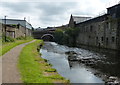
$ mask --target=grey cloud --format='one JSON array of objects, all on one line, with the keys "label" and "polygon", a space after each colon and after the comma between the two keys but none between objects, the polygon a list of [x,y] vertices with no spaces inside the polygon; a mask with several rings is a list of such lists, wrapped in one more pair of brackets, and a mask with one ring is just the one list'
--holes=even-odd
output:
[{"label": "grey cloud", "polygon": [[23,2],[16,3],[6,2],[2,2],[2,7],[8,8],[9,10],[10,11],[20,13],[25,13],[30,12],[31,7],[30,4],[31,3]]},{"label": "grey cloud", "polygon": [[89,10],[91,11],[82,11],[78,10],[80,11],[75,11],[71,14],[76,15],[89,15],[87,16],[92,15],[93,15],[93,11]]},{"label": "grey cloud", "polygon": [[41,16],[43,17],[39,17],[39,21],[40,20],[45,24],[53,24],[55,22],[59,22],[60,18],[60,16],[55,17],[57,16]]},{"label": "grey cloud", "polygon": [[68,10],[75,7],[77,3],[73,2],[51,2],[47,3],[41,2],[43,3],[38,4],[37,9],[41,10],[43,13],[43,14],[47,16],[47,15],[50,16],[59,15],[63,14]]},{"label": "grey cloud", "polygon": [[94,13],[94,9],[92,9],[89,7],[88,6],[85,10],[84,8],[83,6],[85,5],[81,4],[81,5],[77,2],[36,2],[32,1],[34,2],[18,2],[14,3],[10,2],[4,2],[0,3],[1,4],[3,8],[8,8],[3,10],[8,10],[9,15],[13,15],[14,17],[14,15],[20,17],[25,15],[26,16],[30,14],[30,16],[36,17],[36,18],[32,20],[36,22],[34,23],[38,22],[38,24],[45,25],[55,25],[55,23],[60,24],[64,24],[64,22],[68,22],[68,18],[70,17],[67,17],[71,15],[69,14],[82,15],[90,15]]},{"label": "grey cloud", "polygon": [[65,13],[66,13],[70,10],[74,8],[76,8],[74,7],[78,4],[75,2],[46,2],[48,3],[41,2],[43,3],[39,3],[36,7],[39,11],[42,11],[42,15],[40,17],[39,15],[39,20],[40,20],[45,24],[54,24],[54,23],[63,21],[65,18]]}]

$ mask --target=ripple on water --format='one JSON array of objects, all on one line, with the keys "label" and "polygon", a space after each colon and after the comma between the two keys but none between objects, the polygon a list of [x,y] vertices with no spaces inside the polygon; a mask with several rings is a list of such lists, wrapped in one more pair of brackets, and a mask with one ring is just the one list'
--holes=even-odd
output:
[{"label": "ripple on water", "polygon": [[[88,52],[85,50],[84,50],[77,48],[70,48],[66,46],[55,44],[57,43],[51,42],[53,43],[49,42],[46,42],[45,44],[40,51],[42,53],[42,57],[45,59],[49,60],[49,64],[50,62],[53,66],[53,68],[55,68],[58,72],[61,75],[66,78],[70,80],[71,83],[103,83],[102,79],[101,79],[98,77],[97,77],[90,71],[84,66],[80,65],[79,62],[73,62],[70,67],[70,63],[72,63],[68,61],[66,57],[68,56],[64,54],[66,53],[65,52],[72,50],[79,53],[83,56],[88,55],[93,55],[93,53]],[[86,54],[87,53],[89,54]]]}]

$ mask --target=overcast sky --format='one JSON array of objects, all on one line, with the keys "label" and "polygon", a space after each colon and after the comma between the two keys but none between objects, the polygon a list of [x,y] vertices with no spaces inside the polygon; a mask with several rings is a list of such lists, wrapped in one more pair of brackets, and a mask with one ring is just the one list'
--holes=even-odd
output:
[{"label": "overcast sky", "polygon": [[34,28],[40,27],[42,28],[54,26],[59,26],[63,25],[68,24],[71,13],[73,15],[83,16],[87,16],[94,17],[105,12],[107,7],[111,6],[117,3],[118,3],[119,0],[58,0],[60,1],[56,0],[0,0],[0,8],[1,12],[0,14],[0,18],[4,18],[5,14],[6,15],[8,19],[24,19],[25,16],[26,18],[26,20],[30,23],[31,23]]}]

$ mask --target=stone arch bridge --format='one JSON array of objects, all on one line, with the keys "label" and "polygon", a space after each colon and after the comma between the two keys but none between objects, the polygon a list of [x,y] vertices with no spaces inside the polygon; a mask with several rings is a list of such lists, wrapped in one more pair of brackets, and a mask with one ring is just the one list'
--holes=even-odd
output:
[{"label": "stone arch bridge", "polygon": [[43,29],[41,30],[34,30],[32,33],[34,38],[37,39],[43,39],[45,41],[53,41],[54,39],[54,35],[53,35],[55,31],[55,29]]}]

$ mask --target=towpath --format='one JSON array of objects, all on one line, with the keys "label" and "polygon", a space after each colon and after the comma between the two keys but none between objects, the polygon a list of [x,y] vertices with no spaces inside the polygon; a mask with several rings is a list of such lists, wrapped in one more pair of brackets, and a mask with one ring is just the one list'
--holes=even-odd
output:
[{"label": "towpath", "polygon": [[22,83],[19,71],[17,66],[18,60],[18,56],[19,56],[21,51],[24,46],[35,41],[34,39],[33,41],[19,45],[15,47],[1,57],[0,58],[0,68],[1,66],[0,71],[0,83]]}]

